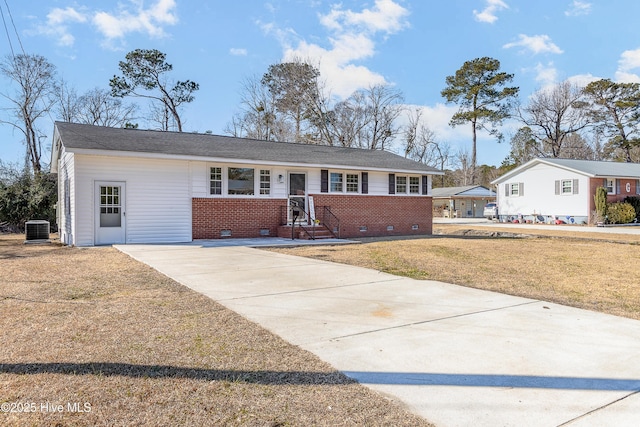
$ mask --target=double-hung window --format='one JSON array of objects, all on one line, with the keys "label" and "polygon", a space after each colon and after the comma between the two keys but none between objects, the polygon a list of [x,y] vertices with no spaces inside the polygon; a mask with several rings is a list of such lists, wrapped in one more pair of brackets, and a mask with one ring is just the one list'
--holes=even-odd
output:
[{"label": "double-hung window", "polygon": [[409,179],[409,193],[412,194],[420,194],[420,177],[414,176],[410,176]]},{"label": "double-hung window", "polygon": [[222,167],[210,167],[210,195],[222,195]]},{"label": "double-hung window", "polygon": [[346,176],[346,192],[349,193],[358,193],[359,191],[359,174],[347,173]]},{"label": "double-hung window", "polygon": [[606,181],[606,185],[607,193],[610,194],[616,194],[616,180],[611,178],[607,178]]},{"label": "double-hung window", "polygon": [[271,184],[271,175],[270,170],[260,170],[260,195],[268,195],[270,194]]},{"label": "double-hung window", "polygon": [[343,192],[343,174],[341,173],[335,172],[331,172],[330,175],[330,191],[333,192]]},{"label": "double-hung window", "polygon": [[396,176],[396,194],[406,194],[407,192],[407,176]]},{"label": "double-hung window", "polygon": [[572,194],[573,192],[573,180],[562,180],[561,185],[561,193],[564,194]]}]

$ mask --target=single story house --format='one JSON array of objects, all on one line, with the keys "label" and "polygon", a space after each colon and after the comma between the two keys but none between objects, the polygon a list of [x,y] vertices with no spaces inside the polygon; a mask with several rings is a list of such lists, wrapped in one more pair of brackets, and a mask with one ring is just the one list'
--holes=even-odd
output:
[{"label": "single story house", "polygon": [[548,158],[536,158],[508,172],[492,182],[497,188],[498,215],[501,221],[509,221],[553,222],[557,220],[567,223],[588,224],[595,207],[594,197],[597,187],[607,188],[609,203],[621,201],[627,197],[640,195],[640,164],[615,162]]},{"label": "single story house", "polygon": [[431,177],[441,172],[425,165],[385,151],[261,141],[215,135],[114,128],[59,122],[55,122],[51,168],[59,177],[58,227],[61,241],[68,245],[87,246],[121,243],[188,242],[197,239],[212,239],[226,237],[292,236],[291,227],[293,221],[310,236],[322,228],[332,235],[343,237],[426,234],[432,233]]},{"label": "single story house", "polygon": [[483,210],[487,203],[495,203],[496,199],[496,193],[492,190],[486,187],[479,185],[472,185],[468,186],[452,187],[433,188],[432,192],[434,216],[469,218],[479,218],[483,217]]}]

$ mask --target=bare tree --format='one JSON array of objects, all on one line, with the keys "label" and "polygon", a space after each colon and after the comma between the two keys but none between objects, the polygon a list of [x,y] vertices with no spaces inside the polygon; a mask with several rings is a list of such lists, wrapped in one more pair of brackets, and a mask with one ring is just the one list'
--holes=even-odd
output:
[{"label": "bare tree", "polygon": [[[0,66],[0,72],[8,78],[12,84],[6,88],[2,95],[13,105],[8,110],[13,118],[0,120],[0,123],[6,123],[23,133],[26,150],[26,157],[34,172],[40,172],[42,168],[41,160],[42,150],[41,139],[46,136],[38,130],[36,122],[50,111],[54,102],[54,93],[56,73],[56,68],[41,55],[20,54],[13,56],[7,56]],[[12,93],[7,92],[12,88],[16,89]]]},{"label": "bare tree", "polygon": [[456,153],[454,158],[457,168],[455,175],[455,186],[463,186],[470,185],[474,184],[475,167],[473,165],[472,154],[467,150],[469,149],[460,148]]},{"label": "bare tree", "polygon": [[110,127],[119,127],[124,128],[134,120],[137,107],[132,104],[126,105],[119,99],[111,97],[108,90],[97,88],[90,90],[79,97],[74,89],[69,89],[64,81],[58,87],[56,92],[58,97],[57,108],[60,120],[85,124]]},{"label": "bare tree", "polygon": [[317,68],[299,59],[293,61],[271,65],[261,80],[261,84],[266,88],[272,97],[273,105],[278,113],[282,114],[280,121],[290,121],[294,130],[293,142],[309,142],[309,134],[314,134],[309,129],[310,125],[309,121],[314,103],[314,98],[319,93],[317,86],[320,73]]},{"label": "bare tree", "polygon": [[422,120],[423,111],[419,108],[408,114],[408,123],[403,130],[404,147],[405,157],[410,158],[419,162],[438,168],[444,172],[444,166],[448,162],[450,154],[450,147],[447,143],[438,142],[434,131],[426,124]]},{"label": "bare tree", "polygon": [[357,91],[355,95],[359,98],[362,106],[361,111],[363,111],[365,116],[364,125],[360,132],[358,146],[363,148],[384,150],[395,138],[399,133],[399,126],[396,125],[396,120],[403,110],[402,103],[404,99],[400,91],[394,89],[388,85],[381,84],[372,86],[365,90]]},{"label": "bare tree", "polygon": [[584,109],[585,103],[582,88],[568,81],[555,84],[552,88],[539,90],[532,95],[527,105],[518,109],[518,115],[521,121],[531,130],[530,135],[538,143],[529,147],[539,150],[538,156],[558,158],[563,154],[563,145],[569,136],[575,134],[589,125],[589,121]]}]

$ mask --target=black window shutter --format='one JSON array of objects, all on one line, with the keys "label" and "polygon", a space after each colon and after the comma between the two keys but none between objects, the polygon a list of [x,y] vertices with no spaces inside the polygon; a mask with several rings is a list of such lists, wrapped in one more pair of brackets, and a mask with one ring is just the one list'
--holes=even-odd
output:
[{"label": "black window shutter", "polygon": [[389,194],[395,194],[395,174],[389,174]]},{"label": "black window shutter", "polygon": [[362,194],[368,194],[368,172],[362,172],[361,175],[361,190]]},{"label": "black window shutter", "polygon": [[427,195],[428,193],[428,176],[424,175],[422,177],[422,193],[423,195]]},{"label": "black window shutter", "polygon": [[329,183],[328,176],[328,170],[322,168],[321,173],[321,192],[324,193],[328,193],[328,181]]}]

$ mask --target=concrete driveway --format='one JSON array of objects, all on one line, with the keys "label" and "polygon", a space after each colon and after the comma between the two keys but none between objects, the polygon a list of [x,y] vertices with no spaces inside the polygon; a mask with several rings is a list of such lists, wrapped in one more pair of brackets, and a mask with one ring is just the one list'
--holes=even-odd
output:
[{"label": "concrete driveway", "polygon": [[269,252],[244,246],[210,247],[197,244],[180,245],[122,245],[117,248],[194,290],[208,296],[285,339],[313,353],[366,386],[404,402],[410,410],[441,426],[640,426],[640,322],[534,300],[509,296],[437,282],[403,278],[367,269]]}]

